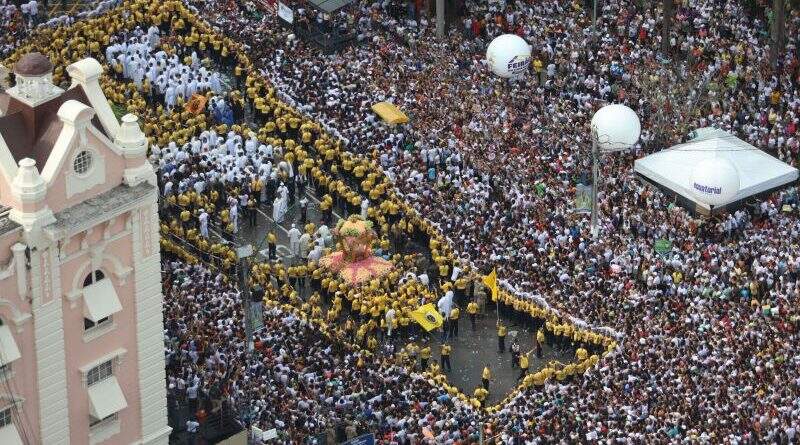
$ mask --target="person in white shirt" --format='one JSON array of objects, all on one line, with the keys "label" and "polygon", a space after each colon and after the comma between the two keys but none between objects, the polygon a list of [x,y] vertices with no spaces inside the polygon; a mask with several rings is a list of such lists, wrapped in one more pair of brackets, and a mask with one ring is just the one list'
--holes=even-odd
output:
[{"label": "person in white shirt", "polygon": [[301,233],[299,229],[297,229],[296,225],[292,224],[291,228],[288,232],[290,247],[291,254],[295,256],[300,256],[300,241]]},{"label": "person in white shirt", "polygon": [[385,317],[386,323],[388,331],[387,334],[390,338],[392,336],[393,326],[393,325],[395,318],[396,312],[394,308],[391,308],[386,312]]},{"label": "person in white shirt", "polygon": [[193,417],[186,422],[186,430],[188,434],[188,444],[193,445],[196,443],[196,438],[200,425],[198,421]]}]

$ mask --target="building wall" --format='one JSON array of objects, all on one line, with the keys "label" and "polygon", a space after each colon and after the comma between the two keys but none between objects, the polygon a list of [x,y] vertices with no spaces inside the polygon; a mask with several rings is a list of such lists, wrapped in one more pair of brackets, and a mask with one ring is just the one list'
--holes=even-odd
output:
[{"label": "building wall", "polygon": [[[89,122],[96,110],[74,101],[66,101],[57,113],[65,125],[45,164],[33,168],[21,161],[19,169],[6,165],[11,152],[0,137],[0,203],[12,207],[11,218],[24,227],[0,236],[0,317],[9,325],[22,357],[11,365],[14,371],[8,382],[15,397],[22,400],[23,421],[14,421],[23,440],[43,444],[89,444],[92,438],[90,434],[90,403],[85,370],[111,358],[115,375],[128,405],[118,413],[120,431],[106,438],[103,443],[124,444],[167,444],[170,430],[167,425],[160,265],[158,239],[157,192],[154,186],[149,194],[110,194],[101,214],[71,215],[58,222],[59,213],[122,185],[155,180],[149,169],[128,169],[146,162],[144,135],[136,128],[136,121],[128,119],[125,133],[113,116],[96,80],[102,70],[95,60],[85,60],[71,66],[93,104],[100,108],[103,124],[112,134],[109,139]],[[99,269],[114,286],[122,309],[113,315],[111,327],[84,332],[83,278]],[[73,169],[74,155],[88,148],[93,155],[93,170],[78,176]],[[30,247],[30,260],[27,266],[21,243]],[[0,407],[4,406],[3,396],[7,391],[0,387]],[[121,135],[119,146],[109,140]],[[125,195],[137,200],[124,203]]]},{"label": "building wall", "polygon": [[[53,273],[53,249],[47,248],[31,252],[31,291],[33,299],[33,315],[35,342],[36,373],[38,381],[38,395],[40,414],[40,443],[68,443],[70,421],[68,409],[67,372],[65,365],[65,346],[61,297],[52,293]],[[22,359],[28,359],[24,355]]]},{"label": "building wall", "polygon": [[138,367],[141,398],[142,440],[146,443],[167,445],[170,429],[167,425],[166,390],[165,385],[166,374],[163,350],[163,345],[153,339],[157,337],[163,338],[163,300],[160,269],[159,233],[156,196],[153,195],[148,205],[134,212],[132,224],[134,241],[133,246],[135,290],[136,294],[137,338],[140,353]]},{"label": "building wall", "polygon": [[[84,305],[82,297],[70,302],[68,298],[63,298],[63,312],[68,391],[71,426],[70,435],[73,443],[83,443],[89,434],[89,409],[88,388],[80,368],[123,348],[127,352],[119,359],[114,361],[114,373],[121,387],[128,406],[119,415],[121,428],[120,433],[112,437],[115,443],[132,443],[139,437],[140,425],[139,419],[136,326],[133,284],[128,275],[120,276],[119,270],[132,266],[132,238],[129,230],[125,230],[123,218],[117,218],[118,222],[109,231],[106,240],[106,220],[94,226],[87,236],[74,237],[79,248],[65,258],[61,266],[61,286],[65,295],[82,289],[84,278],[95,269],[95,264],[113,284],[123,309],[112,316],[113,329],[90,341],[84,334]],[[99,260],[92,261],[94,255],[99,256]]]},{"label": "building wall", "polygon": [[[7,379],[7,383],[15,397],[22,401],[16,405],[21,411],[23,425],[18,427],[20,433],[23,438],[28,437],[32,439],[39,437],[39,415],[38,382],[36,371],[34,332],[32,317],[26,319],[17,324],[14,320],[31,314],[31,307],[26,298],[20,297],[17,284],[16,266],[13,262],[12,246],[20,241],[20,230],[15,230],[0,237],[0,278],[0,313],[0,318],[8,325],[23,358],[12,363],[11,377]],[[12,400],[4,397],[0,402],[0,408],[5,408],[11,404]],[[0,394],[6,394],[1,389]]]},{"label": "building wall", "polygon": [[[115,152],[107,138],[96,135],[100,132],[84,130],[78,130],[78,135],[68,144],[61,146],[57,143],[48,162],[61,162],[60,168],[48,185],[48,192],[45,201],[50,209],[54,212],[69,208],[90,198],[112,189],[121,183],[125,166],[125,161],[122,156]],[[86,184],[87,188],[83,189],[83,182],[73,180],[76,176],[72,167],[75,155],[84,150],[89,150],[93,155],[96,170],[90,176]],[[67,185],[67,181],[73,181],[71,186]],[[75,193],[76,188],[83,191]],[[41,171],[45,166],[38,166]]]}]

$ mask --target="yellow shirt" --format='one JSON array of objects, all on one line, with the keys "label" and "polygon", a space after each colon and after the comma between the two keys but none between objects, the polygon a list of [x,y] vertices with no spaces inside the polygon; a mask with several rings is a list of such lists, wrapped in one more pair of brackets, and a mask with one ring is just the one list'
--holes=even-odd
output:
[{"label": "yellow shirt", "polygon": [[431,355],[431,348],[427,346],[420,351],[420,357],[423,359],[430,359]]},{"label": "yellow shirt", "polygon": [[500,325],[498,328],[498,337],[505,337],[507,334],[507,329],[504,325]]},{"label": "yellow shirt", "polygon": [[491,372],[489,368],[487,367],[485,367],[482,373],[482,378],[487,380],[491,379]]},{"label": "yellow shirt", "polygon": [[520,368],[523,369],[528,369],[529,365],[529,361],[528,356],[527,354],[522,354],[520,357]]}]

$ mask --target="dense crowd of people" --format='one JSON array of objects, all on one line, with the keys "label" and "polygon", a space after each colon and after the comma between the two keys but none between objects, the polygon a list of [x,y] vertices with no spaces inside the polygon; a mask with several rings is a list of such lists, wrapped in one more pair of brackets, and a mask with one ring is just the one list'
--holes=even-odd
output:
[{"label": "dense crowd of people", "polygon": [[[381,357],[367,330],[321,334],[307,326],[328,319],[285,283],[314,271],[279,267],[254,270],[257,282],[269,289],[267,301],[282,301],[265,313],[266,330],[257,339],[264,361],[246,362],[240,326],[229,321],[240,317],[235,290],[218,291],[222,278],[202,266],[167,262],[165,270],[192,277],[171,290],[166,317],[173,358],[184,361],[170,376],[212,393],[255,395],[260,425],[295,425],[287,440],[333,428],[342,420],[362,419],[388,443],[401,443],[429,432],[439,442],[472,440],[483,421],[496,425],[501,443],[575,441],[793,442],[800,413],[798,274],[800,260],[796,189],[791,188],[714,219],[695,217],[632,176],[632,159],[683,140],[690,129],[711,125],[728,131],[796,166],[799,65],[796,42],[790,40],[776,70],[768,65],[767,18],[736,3],[690,2],[678,4],[667,55],[661,52],[660,7],[622,1],[602,4],[595,39],[586,5],[551,1],[507,4],[468,2],[464,19],[443,42],[433,38],[434,23],[415,10],[412,18],[364,1],[353,14],[361,43],[328,58],[274,25],[271,14],[260,19],[232,3],[189,1],[209,24],[244,45],[245,52],[219,57],[217,62],[243,72],[241,104],[261,127],[252,136],[243,128],[214,127],[200,115],[165,112],[164,98],[145,98],[137,86],[104,84],[122,102],[156,124],[148,129],[165,196],[187,194],[196,219],[214,203],[222,229],[252,199],[275,208],[279,183],[296,191],[298,176],[323,187],[324,202],[356,213],[368,196],[381,238],[394,247],[399,239],[423,236],[435,264],[487,273],[494,267],[511,292],[502,294],[508,305],[547,321],[555,334],[585,336],[603,326],[622,340],[577,379],[552,379],[527,385],[484,414],[390,358],[364,361],[359,345]],[[574,184],[587,173],[588,120],[605,101],[629,104],[642,118],[642,139],[633,151],[604,158],[601,191],[601,236],[592,240],[586,219],[571,213]],[[517,32],[535,47],[527,77],[511,82],[499,80],[484,67],[482,55],[488,40],[504,32]],[[386,279],[367,295],[341,290],[340,303],[374,321],[370,332],[383,332],[380,323],[393,298],[401,312],[415,307],[392,292],[397,280]],[[370,112],[370,104],[387,99],[411,116],[409,125],[389,128]],[[137,1],[138,8],[156,11],[154,27],[183,31],[183,20]],[[180,209],[168,210],[165,233],[184,232]],[[214,253],[220,271],[233,266],[222,242]],[[654,253],[654,241],[667,238],[674,248],[665,256]],[[787,36],[796,36],[800,20],[794,12],[787,17]],[[103,58],[105,50],[85,49],[69,56]],[[297,404],[277,413],[274,393]],[[413,270],[415,260],[394,257],[400,271]],[[327,279],[334,310],[340,283]],[[324,236],[313,227],[307,240]],[[404,215],[404,233],[394,215]],[[573,326],[593,326],[581,334]]]},{"label": "dense crowd of people", "polygon": [[423,429],[444,444],[449,440],[478,441],[479,415],[472,405],[432,382],[431,378],[398,363],[391,354],[374,355],[334,342],[308,321],[294,313],[291,305],[269,300],[264,316],[264,328],[254,336],[254,353],[249,355],[242,331],[240,294],[221,273],[214,273],[202,265],[189,265],[176,259],[165,259],[164,266],[166,297],[165,320],[170,389],[175,398],[185,400],[209,413],[222,402],[249,407],[251,422],[277,428],[280,432],[279,443],[299,443],[308,436],[325,436],[329,443],[339,443],[365,431],[377,432],[379,439],[399,443],[423,439]]},{"label": "dense crowd of people", "polygon": [[4,58],[17,48],[17,44],[27,37],[30,26],[20,7],[10,0],[2,0],[0,3],[0,58]]},{"label": "dense crowd of people", "polygon": [[[592,47],[588,16],[582,8],[539,3],[503,13],[479,6],[465,24],[463,35],[453,33],[446,45],[435,41],[425,21],[401,23],[416,34],[408,48],[383,29],[390,18],[372,13],[374,34],[364,32],[366,44],[320,62],[313,49],[277,33],[266,23],[248,27],[245,15],[220,15],[216,24],[249,42],[277,89],[345,137],[350,151],[373,154],[402,194],[449,236],[457,250],[484,270],[494,265],[515,289],[593,323],[612,327],[627,334],[622,353],[609,359],[602,371],[592,369],[578,387],[551,388],[547,403],[534,405],[538,390],[523,394],[499,414],[509,425],[533,423],[544,438],[687,437],[709,440],[793,437],[797,411],[795,382],[781,392],[771,389],[797,380],[796,363],[791,359],[798,315],[791,304],[796,296],[796,251],[786,241],[797,231],[796,210],[784,211],[796,198],[793,189],[715,221],[693,218],[664,197],[632,179],[631,159],[685,137],[691,127],[716,126],[732,132],[796,166],[796,48],[791,41],[776,77],[769,67],[763,33],[764,18],[753,18],[734,3],[679,6],[669,64],[661,57],[657,8],[638,10],[631,4],[605,5],[598,26],[600,51]],[[600,243],[590,241],[585,223],[570,216],[570,185],[586,170],[587,122],[599,99],[627,103],[640,113],[644,128],[641,145],[632,152],[606,161],[607,182],[603,184],[603,229]],[[508,85],[492,77],[479,61],[486,40],[503,32],[517,32],[539,47],[527,80]],[[411,114],[410,128],[386,129],[369,111],[370,104],[387,98]],[[653,242],[668,237],[676,247],[666,259],[655,254]],[[671,108],[670,119],[657,122],[656,107]],[[626,412],[605,413],[605,406],[625,407]],[[742,367],[734,376],[719,370]],[[711,425],[696,424],[702,418],[713,418]],[[732,406],[748,406],[746,416]],[[790,30],[798,25],[792,15]]]}]

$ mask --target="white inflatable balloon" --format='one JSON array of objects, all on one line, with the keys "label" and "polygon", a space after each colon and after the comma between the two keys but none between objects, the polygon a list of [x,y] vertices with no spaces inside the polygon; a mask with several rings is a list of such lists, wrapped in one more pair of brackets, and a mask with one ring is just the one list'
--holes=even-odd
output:
[{"label": "white inflatable balloon", "polygon": [[591,121],[591,125],[596,129],[597,133],[599,149],[602,151],[616,151],[628,149],[635,145],[640,137],[641,127],[639,119],[635,112],[627,106],[619,104],[611,104],[603,107],[596,112]]},{"label": "white inflatable balloon", "polygon": [[492,71],[497,75],[504,78],[513,78],[522,76],[527,70],[530,63],[531,52],[531,48],[524,39],[514,34],[505,34],[497,37],[489,44],[486,53],[486,58]]},{"label": "white inflatable balloon", "polygon": [[732,162],[724,158],[717,157],[704,160],[697,164],[693,170],[691,176],[691,182],[690,187],[698,200],[712,206],[718,207],[730,203],[739,191],[740,185],[739,172]]}]

